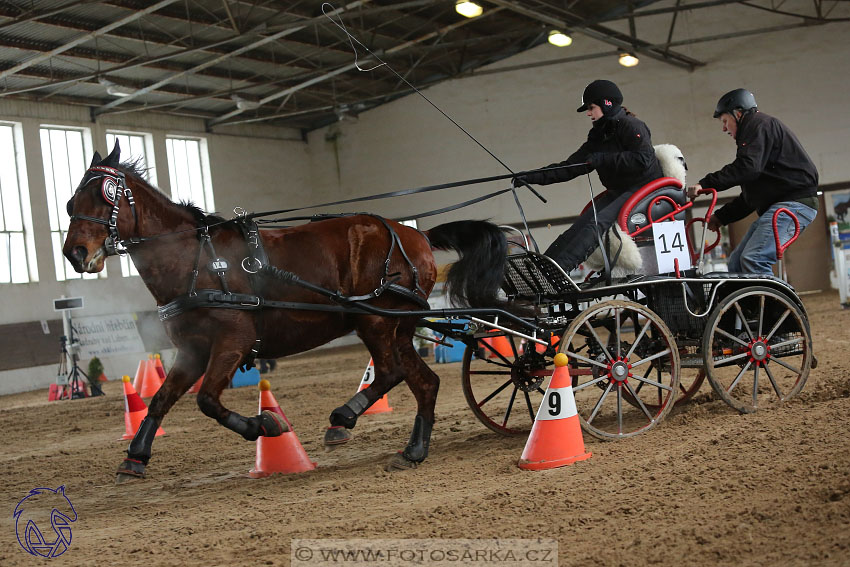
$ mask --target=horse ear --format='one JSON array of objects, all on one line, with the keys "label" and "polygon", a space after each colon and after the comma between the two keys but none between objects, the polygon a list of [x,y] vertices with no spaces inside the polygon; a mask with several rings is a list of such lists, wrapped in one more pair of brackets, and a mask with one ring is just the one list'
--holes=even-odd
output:
[{"label": "horse ear", "polygon": [[102,161],[102,159],[100,155],[96,150],[95,152],[89,167],[92,167],[96,165],[100,162]]},{"label": "horse ear", "polygon": [[103,165],[115,166],[119,164],[120,156],[120,152],[119,141],[117,137],[116,138],[114,147],[112,151],[103,161]]}]

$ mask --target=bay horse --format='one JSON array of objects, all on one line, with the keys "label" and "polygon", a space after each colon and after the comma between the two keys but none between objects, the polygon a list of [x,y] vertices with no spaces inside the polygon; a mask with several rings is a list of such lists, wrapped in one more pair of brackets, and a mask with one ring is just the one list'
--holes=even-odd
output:
[{"label": "bay horse", "polygon": [[239,366],[258,358],[276,358],[310,350],[354,330],[372,355],[375,373],[374,383],[331,412],[324,442],[329,448],[347,441],[359,415],[401,381],[405,381],[418,403],[409,443],[387,463],[387,470],[412,469],[427,458],[439,380],[411,344],[419,316],[388,316],[383,312],[333,310],[341,305],[366,304],[375,308],[410,312],[427,308],[426,299],[434,287],[437,271],[431,247],[458,251],[459,259],[450,270],[447,283],[454,297],[464,298],[470,306],[495,304],[505,264],[506,238],[500,229],[487,221],[460,221],[440,225],[425,233],[373,215],[340,216],[291,227],[259,230],[256,225],[209,215],[190,203],[176,203],[145,181],[133,163],[121,163],[119,142],[104,160],[97,153],[67,206],[71,220],[62,252],[77,272],[100,273],[108,256],[126,249],[157,305],[167,333],[177,350],[176,359],[127,450],[127,457],[118,468],[116,482],[144,477],[156,430],[173,404],[204,374],[205,378],[196,399],[201,412],[248,440],[281,435],[289,426],[272,411],[248,418],[224,407],[219,397]]}]

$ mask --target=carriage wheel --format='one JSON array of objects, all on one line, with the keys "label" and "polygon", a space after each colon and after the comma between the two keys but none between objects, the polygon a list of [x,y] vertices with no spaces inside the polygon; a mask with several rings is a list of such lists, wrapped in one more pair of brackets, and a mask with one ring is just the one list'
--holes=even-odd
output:
[{"label": "carriage wheel", "polygon": [[467,347],[464,354],[462,369],[462,386],[468,404],[477,418],[491,430],[504,435],[514,435],[529,434],[535,415],[545,393],[543,382],[553,371],[553,362],[528,344],[522,345],[514,336],[505,336],[511,352],[496,348],[482,339],[476,339],[476,348]]},{"label": "carriage wheel", "polygon": [[558,349],[570,358],[573,389],[578,414],[584,430],[600,439],[614,439],[634,436],[657,425],[672,408],[679,388],[680,358],[674,338],[664,322],[653,312],[643,305],[622,299],[599,303],[584,311],[569,325]]},{"label": "carriage wheel", "polygon": [[[680,376],[677,395],[674,402],[674,407],[678,407],[688,402],[700,389],[706,378],[706,373],[704,368],[696,369],[689,368],[680,370]],[[643,403],[650,409],[654,411],[660,407],[657,403],[647,400]],[[639,407],[638,402],[628,393],[624,393],[624,398],[631,404]],[[645,383],[641,382],[636,389],[642,390]]]},{"label": "carriage wheel", "polygon": [[784,294],[766,287],[750,287],[736,291],[722,300],[709,317],[702,347],[708,379],[716,393],[730,405],[742,413],[750,413],[772,400],[785,401],[799,393],[805,384],[812,363],[812,348],[811,337],[803,311]]}]

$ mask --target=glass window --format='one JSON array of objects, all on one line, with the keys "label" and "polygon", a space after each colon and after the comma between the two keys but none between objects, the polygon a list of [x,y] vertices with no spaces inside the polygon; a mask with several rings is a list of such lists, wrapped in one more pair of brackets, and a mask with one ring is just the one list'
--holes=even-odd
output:
[{"label": "glass window", "polygon": [[23,146],[21,124],[0,122],[0,283],[25,283],[38,281],[38,276],[32,227],[31,210]]},{"label": "glass window", "polygon": [[[107,150],[111,151],[117,138],[121,151],[121,162],[138,161],[139,169],[145,172],[145,177],[148,182],[155,186],[157,185],[157,180],[153,150],[152,135],[148,133],[127,132],[119,131],[107,131]],[[119,259],[123,277],[139,275],[129,255],[120,255]]]},{"label": "glass window", "polygon": [[167,137],[166,142],[172,198],[176,202],[189,201],[209,213],[215,210],[206,139],[174,137]]},{"label": "glass window", "polygon": [[62,249],[69,223],[69,219],[66,209],[66,204],[87,169],[86,155],[92,155],[90,133],[88,129],[54,126],[41,126],[40,133],[46,192],[55,270],[57,281],[72,279],[106,277],[106,268],[98,274],[77,274],[71,265],[63,256]]}]

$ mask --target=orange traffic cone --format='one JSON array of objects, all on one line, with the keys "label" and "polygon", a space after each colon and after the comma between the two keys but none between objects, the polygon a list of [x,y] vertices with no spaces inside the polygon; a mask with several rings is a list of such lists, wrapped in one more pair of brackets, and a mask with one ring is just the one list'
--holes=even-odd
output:
[{"label": "orange traffic cone", "polygon": [[[386,394],[378,400],[367,409],[362,415],[368,415],[384,413],[393,411],[391,407],[389,407],[387,395]],[[367,366],[358,388],[358,392],[370,386],[374,380],[374,366],[373,361],[371,358]]]},{"label": "orange traffic cone", "polygon": [[249,476],[253,478],[263,478],[275,473],[298,473],[316,469],[316,463],[311,461],[299,441],[290,423],[282,411],[270,390],[270,382],[264,379],[259,382],[259,413],[267,410],[280,415],[289,427],[288,431],[276,437],[268,437],[262,436],[257,439],[257,447],[255,468],[249,471]]},{"label": "orange traffic cone", "polygon": [[102,372],[98,378],[98,381],[103,382],[109,381],[108,380],[108,379],[105,374],[105,373]]},{"label": "orange traffic cone", "polygon": [[160,354],[154,354],[154,366],[158,376],[161,384],[165,379],[167,374],[164,369],[164,367],[162,363]]},{"label": "orange traffic cone", "polygon": [[530,434],[518,464],[520,468],[530,470],[541,470],[559,467],[590,458],[592,453],[585,453],[580,422],[577,412],[571,384],[571,380],[567,366],[568,358],[564,353],[558,353],[554,360],[556,367],[545,395],[538,411]]},{"label": "orange traffic cone", "polygon": [[[158,391],[162,384],[155,368],[152,356],[146,361],[144,360],[140,362],[140,368],[142,375],[140,386],[137,388],[134,381],[134,387],[142,398],[150,398]],[[136,381],[140,380],[137,374]]]},{"label": "orange traffic cone", "polygon": [[496,352],[509,359],[513,358],[514,354],[511,344],[507,337],[503,336],[496,337],[482,339],[492,347],[492,350],[486,349],[488,359],[489,358],[497,358],[498,356]]},{"label": "orange traffic cone", "polygon": [[202,375],[194,384],[189,390],[188,392],[191,393],[197,394],[199,391],[203,382],[204,378],[205,375]]},{"label": "orange traffic cone", "polygon": [[[148,409],[144,402],[131,384],[129,376],[122,377],[125,400],[125,433],[120,439],[132,439],[137,431],[142,421],[147,415]],[[157,429],[156,436],[165,435],[164,431],[161,427]]]}]

